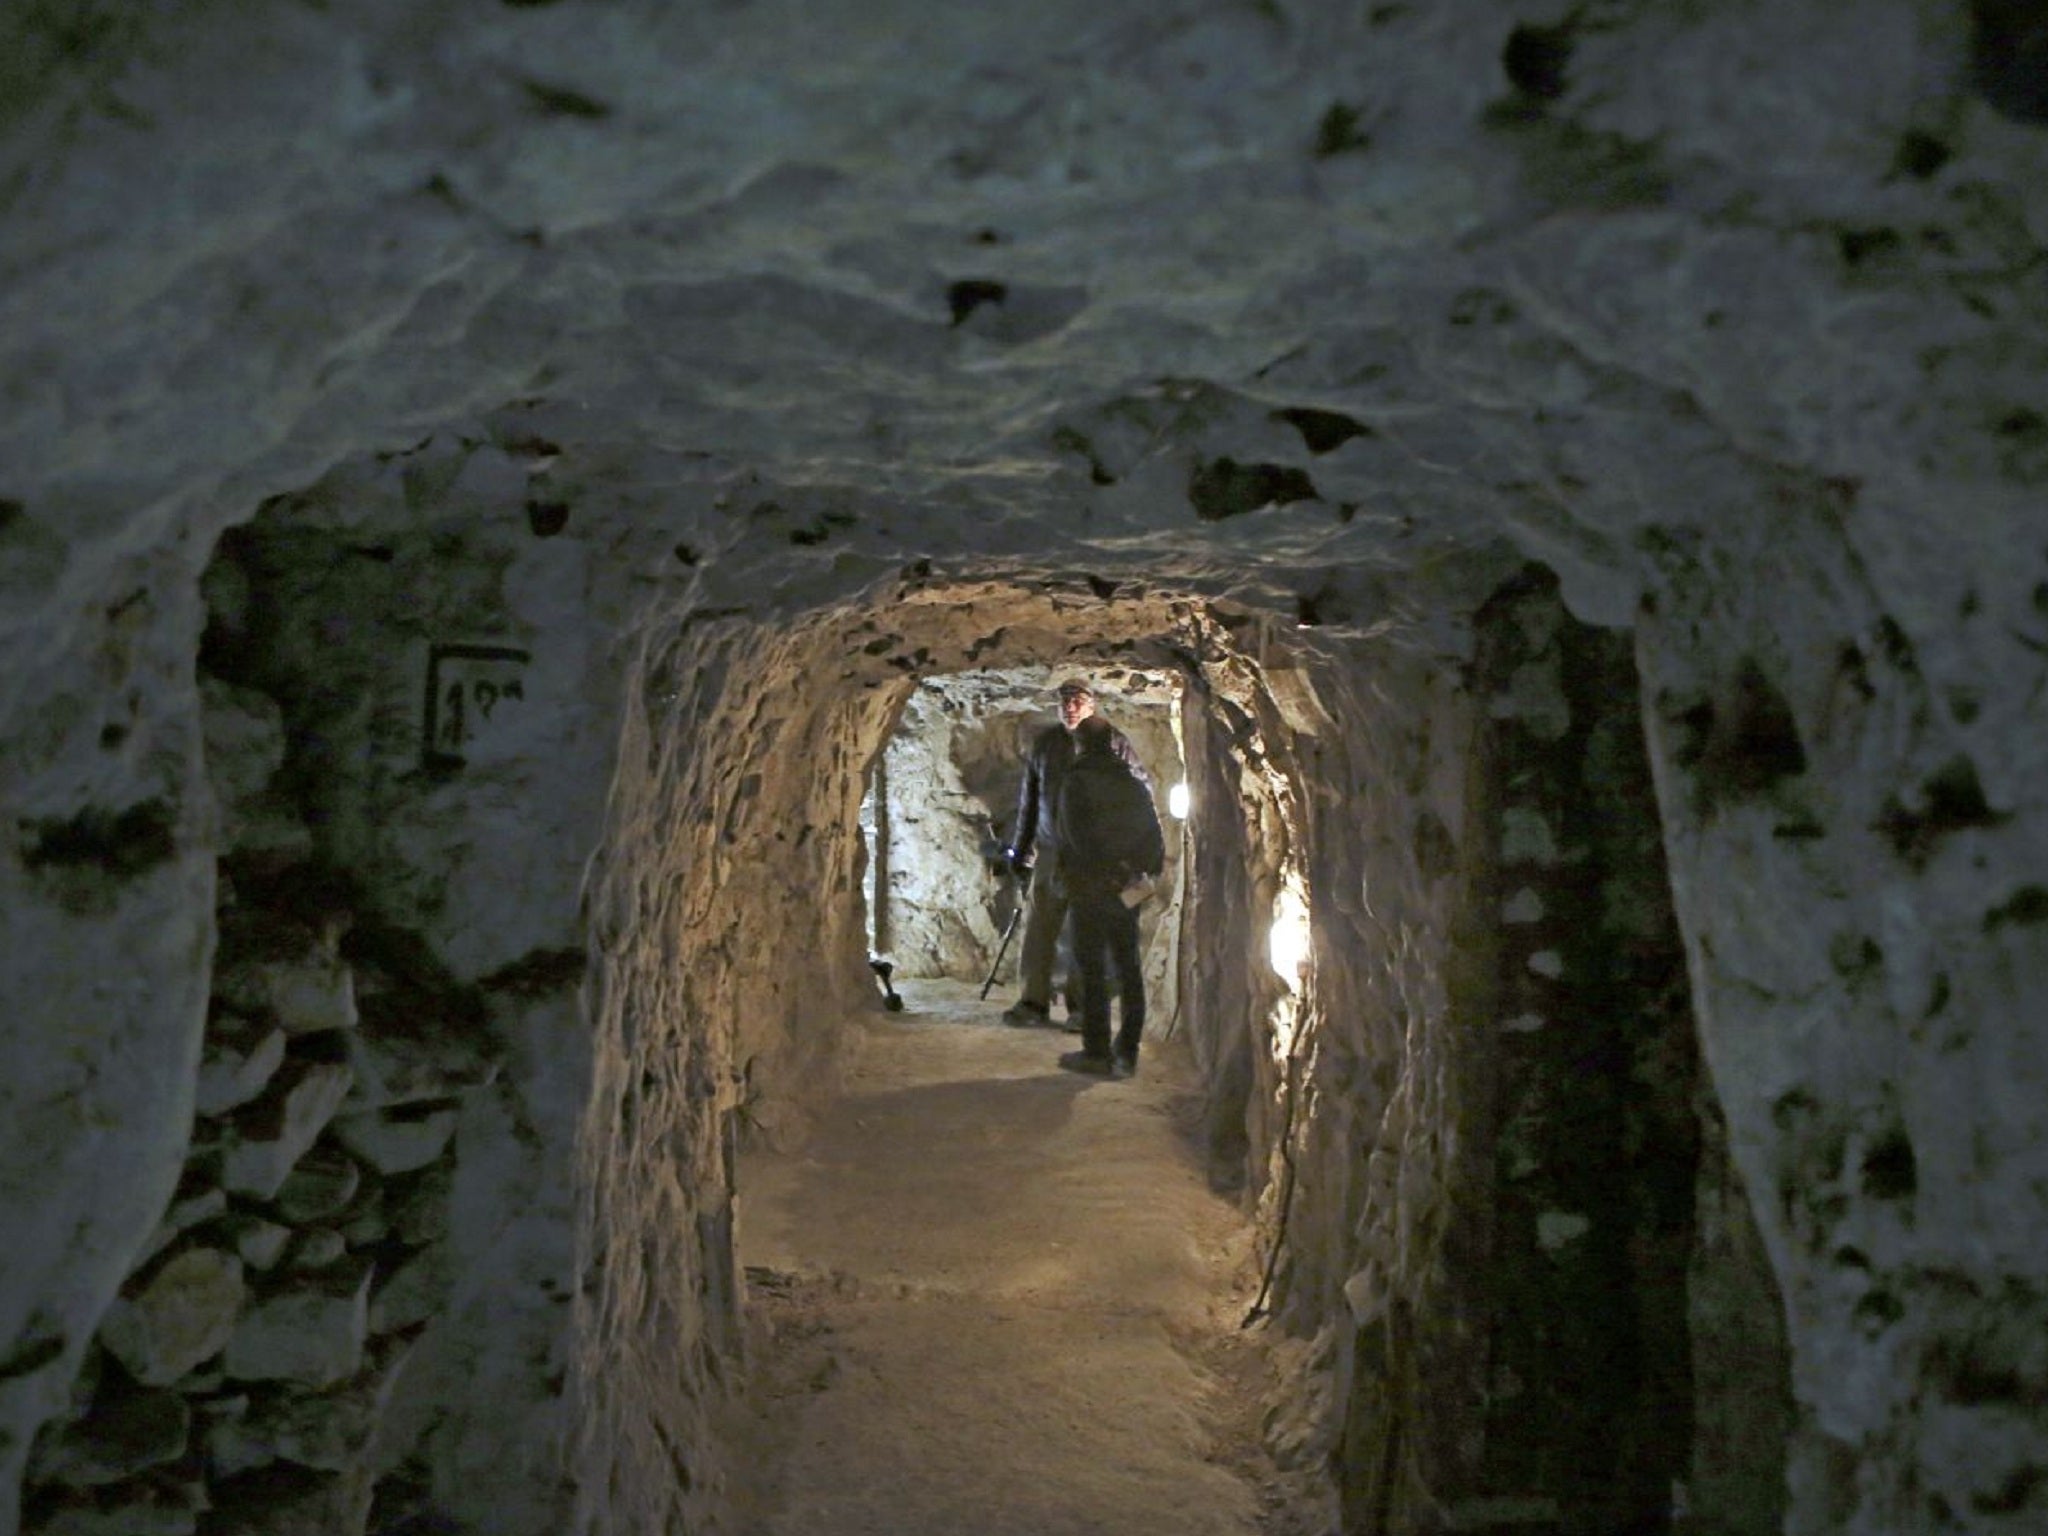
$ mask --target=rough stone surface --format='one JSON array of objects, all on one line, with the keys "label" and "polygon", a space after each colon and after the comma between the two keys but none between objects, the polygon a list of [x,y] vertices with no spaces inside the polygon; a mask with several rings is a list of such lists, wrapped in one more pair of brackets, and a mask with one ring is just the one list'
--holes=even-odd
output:
[{"label": "rough stone surface", "polygon": [[71,1507],[61,1509],[38,1527],[38,1536],[192,1536],[197,1529],[198,1514],[190,1509],[128,1502],[111,1509]]},{"label": "rough stone surface", "polygon": [[290,1222],[301,1224],[333,1218],[348,1208],[362,1184],[362,1170],[356,1161],[341,1150],[317,1146],[294,1165],[277,1190],[274,1203],[278,1214]]},{"label": "rough stone surface", "polygon": [[250,1102],[260,1095],[283,1064],[287,1040],[283,1030],[274,1028],[235,1032],[210,1028],[197,1088],[197,1110],[202,1115],[219,1116]]},{"label": "rough stone surface", "polygon": [[193,1419],[189,1403],[176,1392],[138,1387],[110,1380],[103,1382],[87,1415],[54,1437],[38,1456],[38,1476],[58,1485],[81,1488],[116,1484],[184,1456]]},{"label": "rough stone surface", "polygon": [[322,1471],[341,1472],[362,1467],[392,1389],[409,1353],[405,1345],[393,1344],[358,1377],[340,1388],[316,1395],[278,1396],[254,1407],[240,1422],[241,1433],[266,1451],[271,1458]]},{"label": "rough stone surface", "polygon": [[[1777,1298],[1719,1274],[1727,1254],[1703,1232],[1694,1194],[1701,1177],[1697,1052],[1679,935],[1659,842],[1629,646],[1622,637],[1585,628],[1562,611],[1552,582],[1542,576],[1512,585],[1482,610],[1474,677],[1501,699],[1524,700],[1532,673],[1547,676],[1562,716],[1496,708],[1477,755],[1493,782],[1471,807],[1479,825],[1503,792],[1540,801],[1559,829],[1560,860],[1538,871],[1477,865],[1463,900],[1487,904],[1535,874],[1529,920],[1504,927],[1495,942],[1489,1019],[1539,1011],[1557,1026],[1500,1040],[1494,1052],[1489,1099],[1459,1106],[1457,1133],[1492,1151],[1487,1273],[1469,1291],[1489,1314],[1489,1399],[1482,1472],[1460,1494],[1469,1499],[1511,1488],[1519,1499],[1546,1501],[1569,1527],[1657,1527],[1702,1460],[1730,1461],[1720,1429],[1739,1409],[1784,1394],[1788,1362],[1769,1350]],[[1738,1496],[1747,1524],[1782,1477],[1782,1464],[1762,1461],[1745,1486],[1731,1468],[1714,1493]],[[1721,1337],[1691,1338],[1689,1288],[1742,1303]]]},{"label": "rough stone surface", "polygon": [[334,1124],[333,1133],[338,1141],[364,1163],[386,1177],[414,1171],[434,1162],[447,1150],[459,1120],[455,1109],[447,1106],[425,1114],[398,1116],[377,1113],[341,1116]]},{"label": "rough stone surface", "polygon": [[275,1463],[251,1469],[218,1485],[216,1506],[208,1515],[207,1529],[223,1536],[364,1536],[374,1486],[365,1473],[329,1473]]},{"label": "rough stone surface", "polygon": [[[496,1076],[498,1065],[486,1057],[478,1040],[434,1026],[437,1021],[409,1020],[403,1017],[380,1016],[380,1028],[351,1037],[349,1061],[357,1076],[348,1101],[351,1108],[386,1109],[448,1099],[468,1089],[488,1085]],[[404,1027],[413,1023],[416,1033]]]},{"label": "rough stone surface", "polygon": [[273,809],[263,796],[284,759],[286,747],[282,713],[275,701],[253,690],[238,688],[210,678],[201,683],[202,726],[207,775],[221,818],[219,833],[223,847],[234,849],[265,839],[263,829]]},{"label": "rough stone surface", "polygon": [[216,1480],[232,1479],[240,1474],[273,1462],[276,1458],[272,1450],[247,1431],[245,1424],[251,1401],[244,1396],[217,1401],[206,1416],[205,1439],[206,1462],[209,1473]]},{"label": "rough stone surface", "polygon": [[300,1232],[293,1241],[288,1267],[296,1272],[322,1269],[341,1260],[348,1251],[347,1241],[341,1232],[329,1227],[313,1227]]},{"label": "rough stone surface", "polygon": [[[560,1450],[584,1429],[565,1387],[574,1356],[570,1308],[575,1269],[571,1140],[590,1080],[588,1042],[574,993],[557,988],[496,994],[492,1001],[495,1029],[508,1048],[505,1076],[492,1090],[465,1098],[455,1143],[460,1155],[389,1186],[403,1191],[394,1208],[393,1234],[408,1243],[434,1243],[392,1277],[397,1293],[375,1299],[395,1309],[406,1296],[423,1303],[442,1284],[444,1302],[424,1331],[399,1383],[380,1439],[403,1449],[419,1443],[446,1514],[487,1530],[545,1535],[560,1498]],[[509,1466],[502,1452],[507,1432],[533,1459]],[[536,1145],[530,1127],[544,1127],[547,1139]],[[388,1310],[378,1320],[398,1327]]]},{"label": "rough stone surface", "polygon": [[1793,1419],[1791,1385],[1782,1368],[1787,1355],[1782,1305],[1749,1199],[1728,1156],[1725,1126],[1718,1114],[1702,1115],[1702,1156],[1696,1202],[1700,1240],[1687,1296],[1693,1351],[1695,1452],[1685,1488],[1691,1510],[1712,1511],[1732,1529],[1766,1531],[1782,1525],[1786,1503],[1785,1466]]},{"label": "rough stone surface", "polygon": [[292,1236],[289,1227],[257,1218],[244,1216],[237,1218],[231,1230],[237,1254],[249,1268],[262,1271],[272,1268],[282,1256]]},{"label": "rough stone surface", "polygon": [[[1824,500],[1794,504],[1778,528],[1801,589],[1781,607],[1748,590],[1670,590],[1639,634],[1667,842],[1707,1061],[1728,1118],[1727,1143],[1783,1296],[1793,1364],[1787,1529],[1872,1529],[1966,1507],[1983,1530],[2022,1529],[2039,1515],[2034,1468],[2048,1467],[2048,1428],[2039,1421],[2043,1360],[2013,1342],[2038,1333],[2046,1272],[2034,1106],[2043,1085],[2035,979],[2047,957],[2040,914],[2035,803],[2025,789],[2046,749],[1986,688],[1967,721],[1955,714],[1955,687],[2017,662],[1975,623],[1922,629],[1911,594],[1933,578],[1935,554],[1904,535],[1830,616],[1831,644],[1786,643],[1796,613],[1802,638],[1844,557],[1833,545],[1834,514]],[[1981,1452],[1957,1459],[1959,1426],[1981,1425]],[[1942,578],[1998,591],[1992,572]],[[1881,609],[1888,597],[1916,621],[1910,629]]]},{"label": "rough stone surface", "polygon": [[366,1190],[350,1204],[340,1228],[354,1248],[372,1247],[390,1238],[409,1247],[425,1246],[447,1235],[450,1223],[447,1207],[453,1171],[445,1161],[404,1179]]},{"label": "rough stone surface", "polygon": [[225,1347],[245,1297],[241,1258],[204,1245],[177,1255],[161,1266],[140,1292],[117,1302],[102,1325],[100,1340],[138,1382],[155,1387],[172,1384]]},{"label": "rough stone surface", "polygon": [[270,1100],[239,1117],[224,1160],[222,1182],[230,1192],[265,1200],[276,1196],[291,1172],[333,1116],[352,1083],[352,1074],[346,1066],[328,1063],[301,1064],[280,1076],[280,1084]]},{"label": "rough stone surface", "polygon": [[[1024,756],[1035,733],[1059,722],[1046,703],[1057,680],[1076,668],[1011,674],[969,672],[922,684],[906,702],[879,769],[887,797],[878,822],[873,793],[863,811],[870,866],[886,888],[884,898],[871,901],[881,951],[907,975],[986,980],[1015,898],[1014,882],[999,870],[1001,850],[1016,840],[1013,822]],[[1182,778],[1180,751],[1171,719],[1177,692],[1167,675],[1114,668],[1095,678],[1099,712],[1123,731],[1152,781],[1162,823],[1173,826],[1164,803],[1167,789]],[[1166,903],[1153,902],[1140,916],[1154,996],[1171,1005],[1167,944],[1177,920]],[[1011,998],[1022,929],[1012,940],[999,981]],[[1163,890],[1178,887],[1180,840],[1170,837]]]},{"label": "rough stone surface", "polygon": [[362,1264],[354,1275],[327,1276],[289,1288],[252,1305],[243,1315],[227,1344],[225,1364],[229,1377],[245,1381],[285,1381],[322,1388],[349,1378],[361,1368],[365,1341],[370,1267]]},{"label": "rough stone surface", "polygon": [[208,1188],[186,1198],[174,1200],[150,1240],[136,1260],[136,1268],[142,1269],[191,1229],[211,1221],[226,1211],[227,1199],[225,1192],[217,1188]]},{"label": "rough stone surface", "polygon": [[[62,896],[10,856],[0,856],[0,906],[8,915],[0,989],[15,1002],[0,1029],[0,1231],[7,1232],[8,1262],[0,1267],[0,1532],[12,1532],[14,1495],[36,1427],[60,1410],[98,1322],[165,1209],[179,1178],[205,1011],[205,971],[210,953],[211,863],[188,830],[173,828],[165,851],[153,832],[132,846],[141,868],[120,857],[104,880],[88,872],[99,863],[58,866],[57,873],[80,888]],[[90,774],[104,805],[144,805],[183,773],[177,756],[196,747],[187,722],[179,721],[177,670],[130,653],[149,702],[141,736],[162,748],[152,761]],[[0,768],[10,827],[21,813],[75,821],[80,808],[41,789],[23,799],[10,766]],[[152,823],[88,818],[78,825],[117,855],[124,825],[140,832]],[[12,726],[0,734],[11,762],[22,738]],[[191,631],[156,607],[172,635]]]},{"label": "rough stone surface", "polygon": [[229,1006],[259,1017],[273,1018],[288,1036],[355,1028],[359,1021],[352,971],[338,960],[316,958],[308,960],[274,961],[245,961],[215,976],[215,993]]},{"label": "rough stone surface", "polygon": [[436,1245],[413,1256],[378,1285],[372,1297],[368,1317],[369,1332],[376,1336],[402,1331],[432,1318],[445,1304],[451,1279],[449,1256],[445,1247]]}]

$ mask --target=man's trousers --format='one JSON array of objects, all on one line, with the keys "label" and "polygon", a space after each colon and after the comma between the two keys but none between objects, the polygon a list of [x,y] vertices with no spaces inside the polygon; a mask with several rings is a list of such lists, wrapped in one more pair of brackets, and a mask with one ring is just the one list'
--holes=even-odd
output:
[{"label": "man's trousers", "polygon": [[1019,1004],[1049,1015],[1053,988],[1053,975],[1060,935],[1068,914],[1068,898],[1047,869],[1040,869],[1031,882],[1019,960]]},{"label": "man's trousers", "polygon": [[1109,1022],[1110,976],[1114,974],[1121,999],[1115,1054],[1135,1059],[1145,1024],[1145,997],[1139,941],[1139,909],[1126,905],[1115,891],[1105,893],[1079,893],[1070,898],[1076,966],[1081,976],[1083,1050],[1092,1055],[1107,1055],[1111,1048]]}]

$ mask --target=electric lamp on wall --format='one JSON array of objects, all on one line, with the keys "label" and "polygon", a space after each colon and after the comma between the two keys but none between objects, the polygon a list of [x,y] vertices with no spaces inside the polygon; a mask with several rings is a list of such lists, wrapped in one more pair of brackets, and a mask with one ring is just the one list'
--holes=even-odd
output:
[{"label": "electric lamp on wall", "polygon": [[1170,816],[1177,820],[1185,820],[1189,814],[1191,803],[1189,786],[1184,782],[1177,782],[1169,788],[1167,799],[1167,808]]},{"label": "electric lamp on wall", "polygon": [[1276,900],[1269,938],[1269,957],[1275,972],[1290,989],[1298,991],[1311,953],[1311,939],[1308,907],[1303,893],[1295,882],[1289,881],[1283,885]]}]

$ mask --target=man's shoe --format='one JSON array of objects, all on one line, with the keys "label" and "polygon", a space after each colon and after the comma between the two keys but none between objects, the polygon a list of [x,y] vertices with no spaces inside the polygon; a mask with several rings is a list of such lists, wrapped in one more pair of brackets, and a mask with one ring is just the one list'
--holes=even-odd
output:
[{"label": "man's shoe", "polygon": [[1114,1074],[1114,1058],[1107,1053],[1097,1054],[1082,1050],[1063,1053],[1058,1060],[1058,1065],[1064,1070],[1082,1074],[1108,1077]]},{"label": "man's shoe", "polygon": [[1049,1011],[1041,1006],[1021,1001],[1005,1011],[1001,1017],[1004,1023],[1013,1027],[1026,1028],[1047,1028],[1050,1023]]},{"label": "man's shoe", "polygon": [[1126,1052],[1118,1051],[1113,1053],[1112,1059],[1115,1077],[1127,1079],[1135,1077],[1138,1072],[1138,1060],[1136,1052]]}]

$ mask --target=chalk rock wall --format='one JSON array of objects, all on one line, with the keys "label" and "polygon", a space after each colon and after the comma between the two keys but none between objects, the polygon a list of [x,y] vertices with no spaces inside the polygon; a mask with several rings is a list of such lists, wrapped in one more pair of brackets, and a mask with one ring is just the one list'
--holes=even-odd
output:
[{"label": "chalk rock wall", "polygon": [[1022,684],[976,688],[965,679],[913,691],[886,749],[881,772],[887,795],[886,894],[877,917],[886,950],[907,975],[985,978],[1016,897],[1015,882],[1003,868],[1021,746],[1029,730],[1044,723],[1042,691],[1033,699]]},{"label": "chalk rock wall", "polygon": [[[1697,1039],[1652,798],[1630,648],[1624,637],[1579,626],[1560,607],[1547,573],[1530,573],[1482,609],[1474,674],[1487,708],[1493,878],[1474,894],[1496,924],[1492,1025],[1497,1063],[1489,1129],[1495,1220],[1485,1288],[1492,1313],[1481,1487],[1537,1507],[1551,1501],[1565,1525],[1597,1529],[1703,1518],[1720,1531],[1776,1532],[1782,1524],[1783,1453],[1738,1464],[1721,1429],[1737,1413],[1783,1426],[1788,1387],[1776,1290],[1733,1264],[1732,1237],[1701,1226],[1698,1192],[1725,1171],[1704,1157]],[[1695,1338],[1693,1289],[1713,1297],[1715,1328]]]},{"label": "chalk rock wall", "polygon": [[[810,1105],[834,1086],[859,1016],[881,1005],[866,971],[866,854],[858,829],[866,768],[880,755],[913,687],[906,657],[940,675],[990,666],[1041,673],[1059,655],[1094,654],[1199,626],[1198,603],[1139,590],[1118,606],[1000,583],[932,583],[914,570],[782,625],[689,608],[654,616],[633,646],[617,787],[590,889],[593,942],[603,961],[591,1004],[596,1064],[579,1157],[586,1264],[577,1338],[578,1421],[573,1449],[582,1528],[604,1530],[715,1520],[725,1477],[712,1409],[731,1380],[741,1282],[731,1271],[735,1200],[729,1149],[742,1137],[800,1145]],[[1133,664],[1159,671],[1167,654],[1157,647]]]},{"label": "chalk rock wall", "polygon": [[[1187,895],[1190,1038],[1204,1076],[1212,1178],[1242,1184],[1263,1236],[1262,1284],[1253,1312],[1296,1342],[1301,1388],[1268,1406],[1268,1444],[1285,1465],[1328,1469],[1340,1490],[1347,1529],[1400,1531],[1452,1511],[1459,1521],[1487,1515],[1480,1476],[1494,1306],[1488,1267],[1497,1219],[1491,1152],[1498,1066],[1491,1022],[1498,921],[1475,894],[1489,865],[1483,715],[1460,682],[1461,656],[1438,637],[1396,634],[1377,644],[1250,626],[1206,632],[1187,732],[1198,819]],[[1278,971],[1269,938],[1293,888],[1306,902],[1313,944],[1309,970],[1291,979]]]},{"label": "chalk rock wall", "polygon": [[[416,803],[422,787],[485,777],[476,746],[489,718],[433,727],[490,688],[508,710],[519,706],[525,671],[501,656],[452,658],[500,669],[465,675],[452,665],[423,716],[436,613],[529,641],[490,578],[463,592],[470,567],[444,546],[425,559],[338,529],[309,503],[262,519],[230,540],[205,583],[212,602],[202,678],[205,757],[219,824],[218,934],[203,1055],[185,1081],[194,1119],[179,1187],[102,1323],[69,1410],[44,1428],[29,1468],[26,1526],[35,1531],[365,1531],[455,1515],[510,1532],[545,1522],[558,1424],[521,1425],[559,1392],[569,1276],[565,1151],[543,1172],[520,1146],[550,1120],[561,1137],[584,1102],[572,989],[583,968],[580,948],[531,951],[508,962],[465,941],[482,915],[419,897],[425,881],[447,880],[477,826]],[[500,1466],[507,1442],[525,1442],[538,1461],[525,1476]],[[346,521],[375,523],[374,498],[350,501]],[[523,753],[500,742],[499,773]]]},{"label": "chalk rock wall", "polygon": [[[200,708],[189,665],[201,622],[196,573],[188,556],[160,551],[121,562],[72,594],[63,628],[46,632],[9,668],[9,694],[55,680],[53,693],[0,733],[0,773],[9,787],[0,902],[6,913],[0,968],[7,1005],[0,1035],[0,1383],[0,1533],[14,1530],[15,1496],[39,1424],[67,1406],[100,1318],[135,1264],[179,1182],[207,1009],[206,976],[214,943],[210,805],[202,784]],[[6,534],[11,515],[0,508],[0,583],[17,595],[54,580],[62,562],[57,543]],[[48,777],[23,777],[26,761],[43,762]]]},{"label": "chalk rock wall", "polygon": [[[1298,1143],[1292,1258],[1284,1295],[1297,1329],[1314,1337],[1334,1384],[1321,1421],[1298,1414],[1295,1432],[1333,1456],[1348,1526],[1401,1528],[1414,1520],[1415,1483],[1426,1483],[1448,1508],[1465,1509],[1476,1490],[1465,1465],[1479,1436],[1472,1418],[1488,1368],[1487,1303],[1479,1273],[1497,1221],[1485,1179],[1491,1094],[1499,1069],[1484,1025],[1484,969],[1493,933],[1469,908],[1475,849],[1487,812],[1472,706],[1446,663],[1383,654],[1366,660],[1357,680],[1331,679],[1331,707],[1364,725],[1320,744],[1314,897],[1323,915],[1312,1051],[1299,1089],[1308,1115]],[[1336,833],[1347,806],[1371,829],[1361,838]]]},{"label": "chalk rock wall", "polygon": [[[280,890],[246,864],[228,882],[191,1146],[176,1194],[103,1322],[68,1411],[44,1427],[29,1467],[26,1529],[62,1533],[211,1531],[362,1532],[395,1515],[389,1489],[373,1522],[380,1480],[420,1447],[378,1435],[421,1346],[424,1325],[449,1303],[455,1136],[473,1091],[495,1079],[500,1065],[481,1052],[475,998],[423,985],[371,942],[348,945],[355,914],[324,889]],[[249,695],[214,689],[210,721],[231,710],[238,730],[259,713]]]},{"label": "chalk rock wall", "polygon": [[1190,683],[1190,706],[1184,714],[1188,777],[1194,806],[1195,834],[1188,841],[1180,918],[1186,967],[1180,979],[1186,1037],[1204,1086],[1203,1133],[1210,1183],[1221,1190],[1241,1190],[1264,1174],[1264,1159],[1251,1156],[1254,1061],[1263,1048],[1263,1023],[1280,991],[1265,959],[1263,916],[1269,915],[1278,860],[1255,836],[1264,799],[1242,800],[1243,773],[1229,746],[1230,724],[1213,703],[1219,696],[1204,669]]},{"label": "chalk rock wall", "polygon": [[2044,1254],[2041,977],[2048,958],[2048,820],[2037,700],[2048,673],[2040,540],[1994,548],[1932,523],[1875,525],[1849,487],[1779,484],[1746,534],[1771,554],[1769,582],[1714,581],[1697,567],[1708,551],[1676,546],[1659,552],[1664,576],[1637,629],[1662,814],[1707,1067],[1727,1115],[1727,1139],[1784,1296],[1797,1420],[1789,1461],[1788,1530],[2020,1532],[2040,1524],[2048,1454],[2041,1354]]},{"label": "chalk rock wall", "polygon": [[879,627],[857,607],[835,607],[787,629],[697,609],[655,614],[635,636],[629,659],[620,768],[590,886],[593,940],[603,959],[590,1002],[595,1066],[578,1156],[583,1287],[576,1318],[577,1423],[570,1448],[578,1486],[577,1529],[696,1529],[720,1517],[725,1472],[713,1412],[736,1374],[742,1285],[734,1260],[734,1156],[741,1136],[800,1145],[811,1105],[836,1083],[849,1019],[880,1004],[867,969],[866,853],[859,818],[868,772],[911,685],[890,662],[896,646],[863,649]]}]

